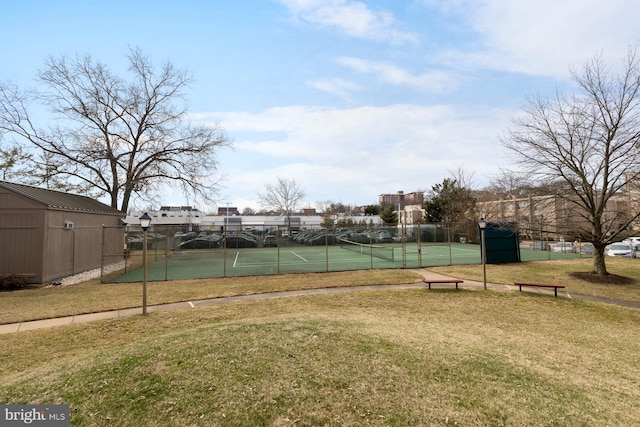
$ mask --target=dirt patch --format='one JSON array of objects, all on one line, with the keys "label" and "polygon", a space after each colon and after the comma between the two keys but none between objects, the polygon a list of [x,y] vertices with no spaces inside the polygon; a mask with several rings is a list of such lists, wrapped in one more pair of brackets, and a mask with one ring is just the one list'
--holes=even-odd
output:
[{"label": "dirt patch", "polygon": [[617,275],[613,274],[605,275],[600,275],[590,272],[574,272],[569,274],[571,277],[592,283],[612,285],[628,285],[635,284],[636,280],[632,278]]}]

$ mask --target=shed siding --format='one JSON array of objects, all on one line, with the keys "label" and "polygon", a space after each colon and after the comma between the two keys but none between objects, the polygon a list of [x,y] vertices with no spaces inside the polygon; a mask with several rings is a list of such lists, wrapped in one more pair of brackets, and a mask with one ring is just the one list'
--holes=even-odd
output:
[{"label": "shed siding", "polygon": [[[103,226],[117,227],[119,216],[50,210],[47,213],[47,236],[44,267],[45,273],[43,281],[50,281],[100,267],[102,262],[103,234]],[[118,243],[123,241],[124,231],[123,227],[118,227],[121,237],[117,239]],[[65,222],[72,222],[74,225],[72,229],[64,229]],[[108,236],[112,238],[112,233]]]},{"label": "shed siding", "polygon": [[43,244],[43,211],[28,210],[16,210],[0,213],[0,274],[13,274],[28,275],[32,281],[38,281],[42,278]]},{"label": "shed siding", "polygon": [[[94,211],[82,210],[87,204],[94,208],[95,203],[82,198],[76,208],[53,207],[25,195],[0,186],[0,275],[21,274],[28,275],[30,283],[45,283],[88,270],[100,268],[102,264],[103,234],[107,240],[103,246],[122,253],[124,237],[124,228],[120,226],[119,221],[124,215],[105,206],[104,211]],[[65,222],[73,222],[75,226],[71,229],[65,229]],[[51,193],[52,198],[59,197],[65,200],[68,195],[61,196],[57,193]],[[109,233],[102,233],[105,227],[109,229]],[[110,255],[117,260],[117,253]],[[28,188],[35,193],[37,189]]]}]

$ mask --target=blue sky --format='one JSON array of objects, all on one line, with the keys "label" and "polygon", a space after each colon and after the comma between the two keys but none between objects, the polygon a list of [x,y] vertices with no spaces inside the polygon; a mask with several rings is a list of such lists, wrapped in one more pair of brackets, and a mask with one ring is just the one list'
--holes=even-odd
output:
[{"label": "blue sky", "polygon": [[[86,53],[124,73],[129,46],[138,47],[157,64],[167,60],[195,75],[188,97],[193,120],[221,124],[234,142],[234,148],[220,152],[218,173],[225,176],[219,197],[220,206],[259,207],[256,196],[279,176],[295,180],[306,190],[305,206],[328,200],[357,205],[377,203],[378,194],[427,190],[461,167],[479,189],[512,165],[499,142],[511,119],[524,107],[528,95],[553,96],[556,90],[571,91],[570,68],[578,68],[598,53],[615,69],[640,38],[640,3],[635,0],[391,0],[369,1],[360,0],[108,1],[0,1],[1,80],[13,82],[24,88],[31,85],[36,72],[48,55]],[[210,209],[169,190],[162,199],[163,204],[193,204]]]}]

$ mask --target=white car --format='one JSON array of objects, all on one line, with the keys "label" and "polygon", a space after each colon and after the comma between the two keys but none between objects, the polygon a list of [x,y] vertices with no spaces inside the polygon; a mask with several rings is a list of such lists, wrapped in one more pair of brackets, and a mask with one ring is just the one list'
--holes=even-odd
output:
[{"label": "white car", "polygon": [[572,253],[574,252],[574,248],[572,243],[570,242],[559,242],[554,245],[552,249],[553,252]]},{"label": "white car", "polygon": [[606,252],[608,256],[625,257],[633,257],[635,253],[632,246],[629,242],[617,242],[611,244],[608,248]]},{"label": "white car", "polygon": [[628,243],[630,243],[634,248],[638,248],[639,245],[640,247],[640,237],[631,237],[624,239],[623,242]]}]

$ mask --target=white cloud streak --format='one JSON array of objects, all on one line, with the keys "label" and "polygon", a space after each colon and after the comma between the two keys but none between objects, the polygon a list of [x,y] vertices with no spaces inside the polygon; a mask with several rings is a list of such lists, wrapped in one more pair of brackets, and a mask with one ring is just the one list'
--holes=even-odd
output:
[{"label": "white cloud streak", "polygon": [[353,70],[361,73],[372,74],[380,81],[384,83],[400,86],[405,86],[427,92],[440,92],[453,90],[458,86],[459,78],[451,73],[442,71],[434,71],[421,74],[412,74],[405,70],[397,66],[390,63],[373,61],[350,57],[340,57],[337,62],[342,65]]},{"label": "white cloud streak", "polygon": [[398,44],[411,43],[416,43],[420,40],[416,34],[396,29],[397,23],[392,13],[382,10],[371,10],[364,2],[349,0],[280,0],[288,9],[294,18],[298,21],[320,27],[331,29],[336,29],[354,38],[389,42]]},{"label": "white cloud streak", "polygon": [[348,102],[353,102],[352,92],[362,90],[362,86],[344,79],[338,78],[326,79],[307,81],[307,85],[321,91],[337,96],[341,99]]}]

